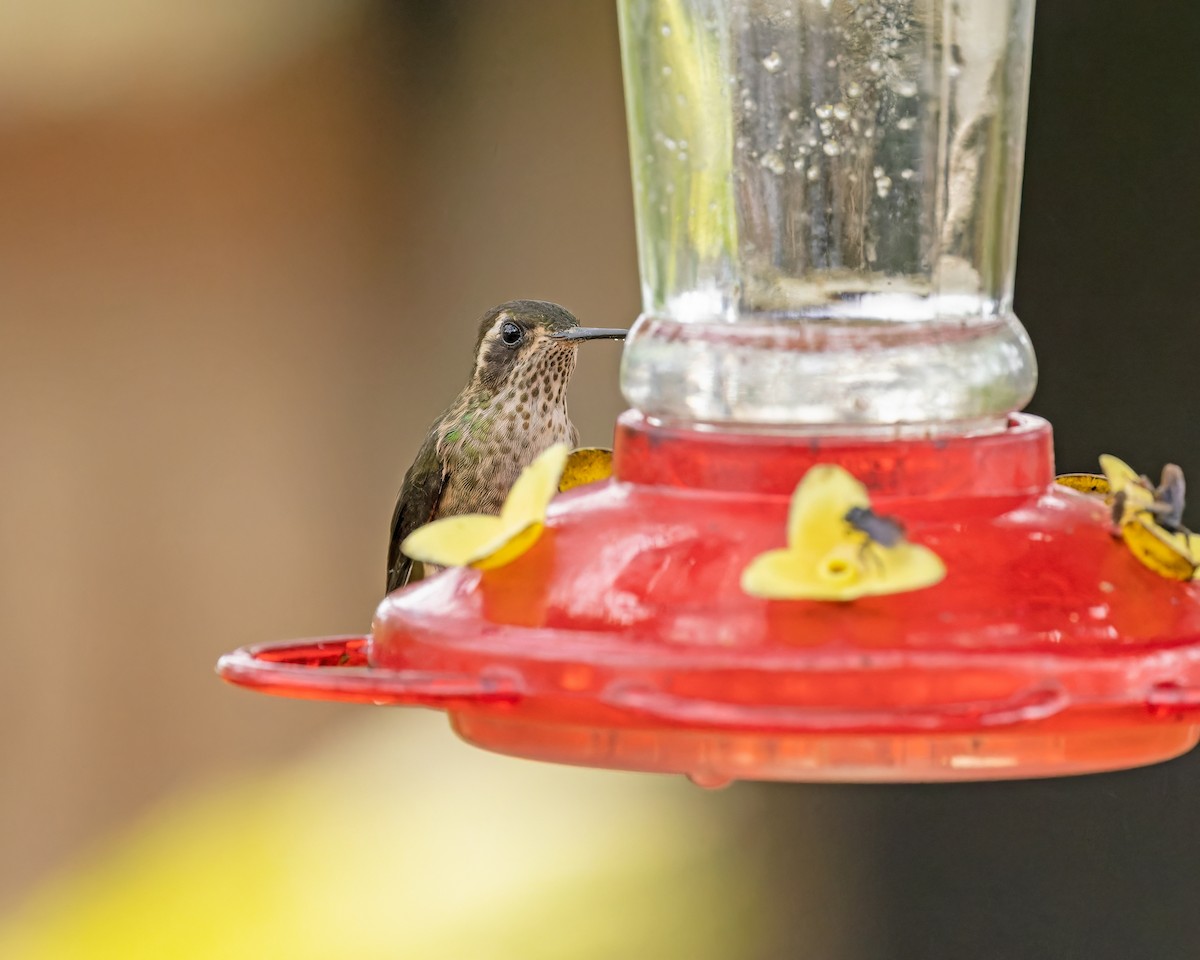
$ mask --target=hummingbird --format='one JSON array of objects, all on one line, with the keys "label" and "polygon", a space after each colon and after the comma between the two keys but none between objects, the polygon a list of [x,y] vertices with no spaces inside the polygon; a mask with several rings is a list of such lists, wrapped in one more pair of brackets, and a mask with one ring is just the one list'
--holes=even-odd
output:
[{"label": "hummingbird", "polygon": [[416,457],[405,475],[392,518],[387,567],[387,592],[406,585],[412,575],[413,561],[400,552],[400,544],[414,529],[438,518],[468,513],[499,514],[507,494],[523,468],[556,442],[577,446],[578,434],[565,406],[567,387],[576,365],[578,344],[589,340],[626,338],[626,329],[582,327],[568,310],[552,302],[516,299],[490,309],[479,320],[471,378],[447,409],[434,420]]}]

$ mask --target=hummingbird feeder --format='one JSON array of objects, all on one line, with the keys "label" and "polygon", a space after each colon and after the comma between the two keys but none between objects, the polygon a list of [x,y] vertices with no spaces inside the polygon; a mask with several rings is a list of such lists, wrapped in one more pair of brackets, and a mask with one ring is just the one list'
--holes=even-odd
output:
[{"label": "hummingbird feeder", "polygon": [[612,478],[556,496],[531,543],[506,563],[456,567],[385,598],[369,635],[269,645],[229,653],[218,666],[226,680],[275,694],[443,708],[460,737],[487,750],[547,761],[683,774],[708,787],[735,780],[924,781],[1052,776],[1122,768],[1168,759],[1194,747],[1200,731],[1200,596],[1194,583],[1156,574],[1116,537],[1104,501],[1055,483],[1050,424],[1018,412],[1032,396],[1037,373],[1031,343],[1011,310],[1034,0],[618,0],[644,309],[626,342],[620,382],[632,409],[617,422]]}]

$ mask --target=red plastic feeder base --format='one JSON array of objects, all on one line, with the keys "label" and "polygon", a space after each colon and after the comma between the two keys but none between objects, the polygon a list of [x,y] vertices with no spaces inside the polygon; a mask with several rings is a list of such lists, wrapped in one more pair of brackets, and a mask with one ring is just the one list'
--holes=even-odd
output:
[{"label": "red plastic feeder base", "polygon": [[[1142,566],[1110,532],[1103,503],[1054,484],[1050,425],[1037,418],[1017,416],[1006,431],[975,436],[898,441],[724,433],[656,426],[629,412],[617,426],[614,479],[557,498],[544,535],[528,553],[497,571],[453,570],[391,595],[379,607],[372,637],[242,650],[221,660],[225,678],[274,693],[441,707],[464,740],[487,749],[540,760],[682,774],[710,787],[736,779],[815,781],[935,781],[1053,776],[1115,769],[1166,760],[1195,746],[1200,728],[1200,593],[1195,585],[1165,580]],[[899,517],[911,539],[937,551],[949,571],[941,584],[918,592],[841,603],[765,601],[742,593],[739,575],[755,555],[782,546],[789,498],[804,473],[817,463],[839,463],[867,485],[877,511]]]}]

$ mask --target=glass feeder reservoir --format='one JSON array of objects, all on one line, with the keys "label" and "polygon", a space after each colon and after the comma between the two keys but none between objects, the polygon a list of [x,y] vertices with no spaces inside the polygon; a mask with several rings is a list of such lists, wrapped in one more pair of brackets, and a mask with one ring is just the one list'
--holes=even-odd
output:
[{"label": "glass feeder reservoir", "polygon": [[1011,309],[1034,0],[944,0],[868,2],[805,0],[620,0],[621,25],[644,309],[626,348],[622,384],[631,405],[650,416],[726,424],[765,424],[823,430],[911,424],[944,431],[974,424],[998,426],[1032,397],[1037,372],[1030,342]]},{"label": "glass feeder reservoir", "polygon": [[[897,781],[1047,776],[1118,768],[1166,759],[1194,746],[1200,733],[1200,597],[1192,580],[1159,576],[1120,539],[1105,501],[1055,484],[1050,425],[1019,411],[1036,385],[1034,353],[1011,308],[1033,7],[1027,0],[618,0],[644,307],[625,347],[621,387],[633,407],[617,424],[612,478],[557,497],[535,542],[503,565],[454,568],[384,599],[370,635],[241,649],[220,661],[225,679],[272,693],[444,708],[461,737],[486,749],[543,760],[684,774],[710,787],[736,779]],[[844,493],[802,497],[808,478],[838,475]],[[830,588],[851,578],[892,586],[876,591]],[[902,556],[938,576],[904,580]],[[806,577],[826,578],[818,591],[789,590]],[[845,543],[809,562],[821,538]]]}]

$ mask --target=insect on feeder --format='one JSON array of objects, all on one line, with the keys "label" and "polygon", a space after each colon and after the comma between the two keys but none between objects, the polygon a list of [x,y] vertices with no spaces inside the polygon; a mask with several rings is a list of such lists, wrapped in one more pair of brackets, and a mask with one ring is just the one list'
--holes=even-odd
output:
[{"label": "insect on feeder", "polygon": [[[1029,339],[1011,309],[1034,0],[618,0],[644,308],[624,347],[621,387],[632,408],[616,424],[612,478],[556,497],[533,544],[501,565],[456,567],[385,598],[369,635],[253,647],[224,656],[218,670],[230,682],[281,695],[442,708],[466,742],[513,756],[610,768],[683,773],[705,786],[736,780],[915,781],[1053,776],[1128,767],[1174,757],[1195,745],[1200,721],[1200,598],[1193,583],[1163,577],[1142,564],[1117,536],[1105,501],[1055,484],[1050,424],[1018,412],[1033,394],[1037,371]],[[857,546],[813,561],[803,553],[826,534]],[[927,564],[907,579],[893,549]],[[836,476],[842,493],[803,493]]]}]

